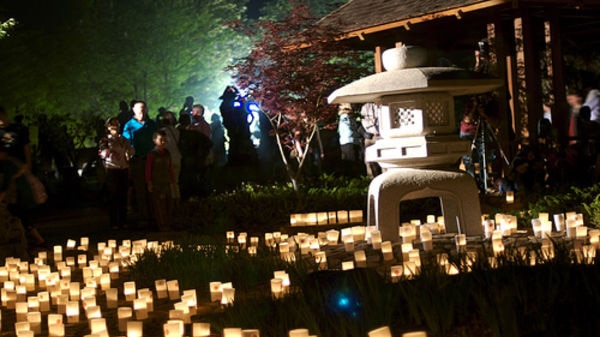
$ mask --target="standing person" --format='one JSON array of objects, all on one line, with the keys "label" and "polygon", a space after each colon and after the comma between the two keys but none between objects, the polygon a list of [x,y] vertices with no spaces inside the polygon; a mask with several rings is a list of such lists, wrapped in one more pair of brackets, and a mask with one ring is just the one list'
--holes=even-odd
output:
[{"label": "standing person", "polygon": [[342,162],[344,162],[343,166],[346,174],[353,175],[357,173],[357,163],[360,157],[359,153],[360,147],[360,138],[356,121],[353,118],[353,114],[351,106],[349,103],[340,104],[338,113],[339,117],[338,130]]},{"label": "standing person", "polygon": [[105,172],[108,196],[110,222],[112,229],[127,228],[126,222],[127,198],[129,183],[129,161],[133,156],[135,152],[128,141],[119,133],[120,125],[118,118],[113,117],[108,119],[105,124],[107,133],[99,142],[99,156],[102,160]]},{"label": "standing person", "polygon": [[199,104],[194,104],[192,111],[192,125],[194,129],[200,132],[204,135],[209,138],[211,137],[211,127],[204,118],[205,109],[203,105]]},{"label": "standing person", "polygon": [[174,113],[170,111],[166,111],[160,114],[159,125],[160,130],[164,131],[166,135],[166,147],[171,155],[172,163],[175,179],[175,183],[173,187],[173,201],[175,206],[179,205],[181,197],[179,183],[179,178],[181,171],[182,154],[179,149],[180,137],[180,131],[176,127],[177,122]]},{"label": "standing person", "polygon": [[211,129],[210,138],[213,144],[212,146],[213,164],[216,167],[222,167],[226,165],[227,161],[227,155],[225,145],[226,140],[224,127],[221,121],[221,116],[215,113],[211,116],[211,120],[210,129]]},{"label": "standing person", "polygon": [[133,117],[124,125],[123,132],[123,137],[129,141],[135,151],[135,155],[130,162],[131,182],[132,182],[135,201],[139,215],[139,227],[146,227],[150,219],[150,214],[148,192],[146,187],[145,174],[146,158],[148,154],[154,147],[153,138],[153,134],[157,129],[156,123],[148,117],[148,111],[146,103],[140,100],[135,100],[132,104]]},{"label": "standing person", "polygon": [[569,139],[569,144],[572,145],[579,143],[579,129],[578,125],[579,115],[582,105],[583,99],[579,93],[575,92],[571,92],[567,94],[567,102],[570,108],[569,121],[568,135]]},{"label": "standing person", "polygon": [[[34,225],[34,219],[37,212],[38,204],[45,201],[46,195],[42,186],[35,191],[31,179],[37,180],[30,172],[26,164],[15,158],[10,156],[12,144],[12,139],[10,134],[4,130],[0,130],[0,201],[6,204],[9,212],[20,219],[23,226],[27,230],[27,235],[33,246],[43,247],[47,243]],[[36,200],[36,192],[43,193],[45,197],[43,201]]]},{"label": "standing person", "polygon": [[183,106],[179,113],[179,117],[178,120],[181,116],[185,116],[191,122],[192,109],[194,104],[194,97],[192,96],[187,96],[185,99]]},{"label": "standing person", "polygon": [[155,147],[152,151],[148,153],[145,169],[145,177],[152,206],[153,220],[160,231],[168,231],[172,226],[173,207],[172,206],[172,187],[175,182],[175,179],[173,170],[171,156],[166,147],[167,140],[165,131],[160,130],[153,133],[153,142]]}]

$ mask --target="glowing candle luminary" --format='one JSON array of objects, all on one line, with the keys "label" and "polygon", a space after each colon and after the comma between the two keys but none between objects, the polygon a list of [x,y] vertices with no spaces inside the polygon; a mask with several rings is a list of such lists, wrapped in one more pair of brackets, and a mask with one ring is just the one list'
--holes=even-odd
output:
[{"label": "glowing candle luminary", "polygon": [[363,211],[361,210],[352,210],[350,211],[349,212],[349,219],[350,223],[363,223]]},{"label": "glowing candle luminary", "polygon": [[495,221],[491,219],[487,219],[483,221],[482,224],[484,228],[484,234],[486,239],[490,239],[494,230],[495,230]]},{"label": "glowing candle luminary", "polygon": [[317,215],[317,224],[320,225],[327,225],[328,223],[328,213],[326,212],[318,212]]},{"label": "glowing candle luminary", "polygon": [[[390,241],[383,241],[381,245],[381,250],[383,257],[383,259],[384,261],[388,261],[393,260],[394,257],[393,252],[392,245]],[[412,248],[412,243],[411,246]]]},{"label": "glowing candle luminary", "polygon": [[328,269],[327,257],[325,252],[321,251],[314,253],[314,255],[315,263],[318,264],[318,269],[320,270],[324,270]]},{"label": "glowing candle luminary", "polygon": [[290,337],[308,337],[309,335],[309,330],[307,329],[292,329],[294,330],[289,330],[288,335]]},{"label": "glowing candle luminary", "polygon": [[309,213],[305,214],[305,217],[306,225],[313,226],[317,225],[318,223],[317,213],[313,212],[314,213]]},{"label": "glowing candle luminary", "polygon": [[336,245],[338,244],[339,236],[339,231],[335,230],[329,230],[325,233],[327,233],[327,237],[328,245]]},{"label": "glowing candle luminary", "polygon": [[15,305],[16,321],[19,322],[26,321],[27,317],[28,307],[28,303],[26,302],[16,302]]},{"label": "glowing candle luminary", "polygon": [[85,306],[85,311],[86,317],[88,320],[88,321],[95,318],[101,318],[102,316],[101,307],[100,307],[96,305],[90,305],[86,307]]},{"label": "glowing candle luminary", "polygon": [[[14,324],[16,336],[25,336],[26,333],[30,331],[31,331],[30,324],[29,322],[24,321],[22,322],[17,322]],[[34,335],[30,333],[30,337]]]},{"label": "glowing candle luminary", "polygon": [[459,234],[455,236],[455,240],[456,248],[458,253],[465,253],[466,251],[466,247],[467,243],[466,236],[465,234]]},{"label": "glowing candle luminary", "polygon": [[125,297],[126,301],[131,302],[135,300],[136,294],[136,286],[134,281],[123,282],[123,293]]},{"label": "glowing candle luminary", "polygon": [[404,269],[402,265],[395,265],[390,267],[390,274],[392,282],[398,282],[403,275],[404,273]]},{"label": "glowing candle luminary", "polygon": [[176,311],[180,311],[182,314],[180,318],[178,319],[181,319],[187,324],[191,323],[191,317],[188,304],[186,302],[180,301],[181,302],[174,303],[174,308]]},{"label": "glowing candle luminary", "polygon": [[350,270],[354,269],[354,261],[344,261],[341,263],[341,267],[343,271]]},{"label": "glowing candle luminary", "polygon": [[242,330],[242,337],[260,337],[260,331],[257,329],[246,329]]},{"label": "glowing candle luminary", "polygon": [[433,248],[432,234],[430,230],[426,228],[422,228],[420,232],[420,238],[422,245],[423,249],[426,251],[431,251]]},{"label": "glowing candle luminary", "polygon": [[119,307],[117,310],[118,324],[118,328],[119,332],[126,332],[127,330],[127,324],[131,319],[132,321],[133,313],[133,309],[130,307]]},{"label": "glowing candle luminary", "polygon": [[143,337],[143,322],[139,321],[128,321],[126,324],[126,336],[129,337]]},{"label": "glowing candle luminary", "polygon": [[557,232],[562,232],[565,228],[565,214],[563,213],[557,213],[559,214],[554,214],[553,217],[555,228]]},{"label": "glowing candle luminary", "polygon": [[223,337],[242,337],[242,329],[240,328],[224,328],[223,331]]},{"label": "glowing candle luminary", "polygon": [[588,234],[588,229],[587,227],[582,225],[578,225],[577,227],[576,225],[576,238],[580,240],[582,240],[586,238]]},{"label": "glowing candle luminary", "polygon": [[344,242],[344,247],[346,252],[353,252],[354,250],[354,239],[352,235],[350,234],[351,235],[346,235],[342,237],[342,241]]},{"label": "glowing candle luminary", "polygon": [[101,289],[105,291],[111,287],[111,279],[110,274],[106,273],[100,275],[100,283]]},{"label": "glowing candle luminary", "polygon": [[494,255],[494,256],[498,256],[503,254],[505,249],[504,244],[501,238],[499,239],[493,239],[492,242],[492,247]]},{"label": "glowing candle luminary", "polygon": [[0,283],[4,283],[4,282],[8,281],[9,277],[8,268],[5,266],[0,266]]},{"label": "glowing candle luminary", "polygon": [[102,318],[94,318],[89,320],[89,327],[92,335],[97,336],[108,337],[108,333],[106,323],[106,319]]},{"label": "glowing candle luminary", "polygon": [[170,301],[171,300],[178,300],[180,299],[180,295],[179,284],[177,280],[169,280],[171,281],[167,281],[167,288]]},{"label": "glowing candle luminary", "polygon": [[53,325],[59,324],[63,324],[64,323],[62,314],[48,314],[47,318],[47,322],[48,326],[49,327]]},{"label": "glowing candle luminary", "polygon": [[182,300],[184,302],[187,304],[189,309],[190,315],[195,315],[197,311],[197,296],[196,289],[189,289],[183,291]]},{"label": "glowing candle luminary", "polygon": [[183,337],[184,335],[185,330],[184,326],[184,322],[180,320],[170,320],[166,322],[168,323],[163,324],[163,333],[164,337]]},{"label": "glowing candle luminary", "polygon": [[210,323],[193,323],[192,326],[192,337],[209,337],[211,333],[210,328]]},{"label": "glowing candle luminary", "polygon": [[515,200],[515,196],[514,191],[507,191],[505,194],[506,203],[509,204],[513,204]]},{"label": "glowing candle luminary", "polygon": [[68,301],[66,305],[66,310],[67,322],[71,324],[72,323],[78,323],[79,321],[79,302],[77,301]]},{"label": "glowing candle luminary", "polygon": [[370,232],[370,239],[372,246],[373,249],[376,250],[380,250],[382,241],[381,232],[378,230],[374,230]]},{"label": "glowing candle luminary", "polygon": [[153,312],[154,310],[153,294],[151,290],[149,288],[146,288],[138,290],[138,298],[140,299],[144,299],[146,302],[146,308],[148,312]]},{"label": "glowing candle luminary", "polygon": [[364,250],[358,250],[354,252],[354,259],[357,268],[366,268],[367,266],[366,254]]},{"label": "glowing candle luminary", "polygon": [[53,258],[55,262],[58,261],[62,261],[63,259],[62,251],[62,247],[61,245],[57,245],[53,247]]},{"label": "glowing candle luminary", "polygon": [[349,221],[348,211],[344,210],[338,210],[337,213],[337,223],[340,224],[347,224]]},{"label": "glowing candle luminary", "polygon": [[402,255],[403,257],[403,261],[408,261],[409,259],[409,252],[413,250],[414,248],[412,243],[403,243],[401,246]]},{"label": "glowing candle luminary", "polygon": [[148,316],[147,303],[145,299],[141,298],[133,300],[133,307],[135,314],[136,320],[143,320],[148,318]]},{"label": "glowing candle luminary", "polygon": [[416,238],[416,226],[411,224],[412,225],[405,225],[400,228],[400,234],[404,243],[412,243]]},{"label": "glowing candle luminary", "polygon": [[241,248],[241,249],[245,249],[245,248],[247,244],[247,233],[240,233],[237,238],[237,241]]},{"label": "glowing candle luminary", "polygon": [[106,305],[109,309],[118,307],[118,289],[116,288],[110,288],[105,290],[106,301]]},{"label": "glowing candle luminary", "polygon": [[600,239],[600,230],[596,229],[590,229],[588,232],[589,239],[589,243],[595,247],[598,248]]},{"label": "glowing candle luminary", "polygon": [[384,326],[370,331],[368,333],[368,337],[392,337],[392,335],[389,327],[388,326]]},{"label": "glowing candle luminary", "polygon": [[571,219],[567,219],[569,220],[566,220],[566,234],[568,238],[575,238],[577,233],[577,228],[576,230],[577,224],[576,220]]},{"label": "glowing candle luminary", "polygon": [[413,332],[409,332],[402,334],[402,337],[427,337],[427,336],[426,332],[422,331],[417,331]]},{"label": "glowing candle luminary", "polygon": [[354,226],[351,228],[351,232],[353,236],[355,242],[366,240],[365,239],[366,230],[365,226]]},{"label": "glowing candle luminary", "polygon": [[230,244],[234,243],[235,239],[235,232],[233,231],[227,231],[226,234],[226,239],[228,244]]},{"label": "glowing candle luminary", "polygon": [[56,324],[50,324],[48,327],[48,336],[51,337],[64,337],[65,335],[65,327],[64,323],[58,323]]},{"label": "glowing candle luminary", "polygon": [[230,305],[234,303],[235,297],[235,289],[231,287],[227,287],[222,289],[222,293],[221,304],[224,305]]},{"label": "glowing candle luminary", "polygon": [[80,254],[78,255],[77,256],[77,265],[80,267],[78,268],[82,268],[87,265],[87,255],[85,254]]},{"label": "glowing candle luminary", "polygon": [[220,282],[210,282],[209,285],[211,297],[211,302],[217,302],[221,300],[222,296],[222,283]]},{"label": "glowing candle luminary", "polygon": [[155,280],[155,288],[158,300],[159,299],[164,299],[168,297],[167,284],[166,280],[165,279],[161,279],[159,280]]},{"label": "glowing candle luminary", "polygon": [[303,226],[304,224],[302,220],[302,215],[300,214],[290,214],[290,226]]}]

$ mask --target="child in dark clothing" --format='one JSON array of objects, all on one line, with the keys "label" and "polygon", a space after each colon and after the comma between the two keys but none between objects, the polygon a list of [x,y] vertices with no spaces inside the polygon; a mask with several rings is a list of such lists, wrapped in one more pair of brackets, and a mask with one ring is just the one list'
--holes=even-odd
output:
[{"label": "child in dark clothing", "polygon": [[129,167],[129,161],[133,156],[135,152],[128,141],[119,133],[120,125],[118,118],[108,118],[105,124],[108,133],[99,141],[99,155],[103,162],[105,170],[109,207],[110,221],[112,229],[126,228],[127,196],[128,191]]},{"label": "child in dark clothing", "polygon": [[172,226],[173,209],[172,190],[175,183],[174,171],[173,170],[171,156],[169,152],[166,148],[166,135],[164,131],[160,130],[153,133],[153,141],[156,147],[147,155],[145,176],[152,207],[153,221],[160,231],[168,231]]}]

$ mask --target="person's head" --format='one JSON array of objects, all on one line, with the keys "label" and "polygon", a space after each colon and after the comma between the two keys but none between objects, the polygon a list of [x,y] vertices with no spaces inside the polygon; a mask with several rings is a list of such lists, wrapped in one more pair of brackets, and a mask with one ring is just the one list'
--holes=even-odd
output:
[{"label": "person's head", "polygon": [[192,109],[192,116],[197,117],[203,117],[205,109],[203,105],[199,104],[195,104]]},{"label": "person's head", "polygon": [[118,132],[120,128],[120,123],[117,117],[111,117],[106,120],[105,125],[106,128],[109,133],[114,135],[114,134],[118,133]]},{"label": "person's head", "polygon": [[145,102],[141,100],[137,100],[132,103],[132,106],[133,118],[139,121],[143,121],[146,119],[147,115],[147,106]]},{"label": "person's head", "polygon": [[567,102],[571,108],[577,108],[581,106],[583,101],[582,97],[580,94],[573,92],[569,93],[566,98]]},{"label": "person's head", "polygon": [[193,96],[188,96],[185,98],[184,105],[185,107],[189,107],[193,105],[194,101],[194,100]]},{"label": "person's head", "polygon": [[153,132],[153,142],[156,147],[160,149],[164,148],[166,144],[167,140],[165,131],[161,130],[160,130]]},{"label": "person's head", "polygon": [[216,124],[220,124],[221,122],[221,116],[219,114],[213,113],[211,116],[211,122]]},{"label": "person's head", "polygon": [[352,112],[352,108],[350,103],[343,103],[339,105],[338,110],[338,115],[349,114]]},{"label": "person's head", "polygon": [[129,106],[128,106],[126,101],[122,100],[119,103],[119,112],[121,113],[125,113],[129,112]]},{"label": "person's head", "polygon": [[172,126],[176,125],[177,121],[176,121],[174,113],[170,111],[165,111],[160,114],[159,123],[162,126],[168,126],[168,125]]}]

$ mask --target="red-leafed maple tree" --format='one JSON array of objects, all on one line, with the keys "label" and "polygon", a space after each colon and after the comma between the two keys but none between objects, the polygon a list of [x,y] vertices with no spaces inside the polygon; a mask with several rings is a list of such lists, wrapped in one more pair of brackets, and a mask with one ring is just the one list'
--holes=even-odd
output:
[{"label": "red-leafed maple tree", "polygon": [[295,190],[298,191],[298,181],[311,144],[315,140],[319,128],[335,128],[337,118],[337,107],[327,103],[327,96],[334,90],[367,73],[364,51],[353,51],[339,39],[340,33],[330,27],[320,27],[304,5],[295,3],[290,15],[285,19],[278,21],[260,21],[254,30],[246,29],[246,34],[260,34],[249,55],[230,67],[240,89],[250,89],[252,95],[272,125],[273,129],[272,136],[276,138],[280,156]]}]

